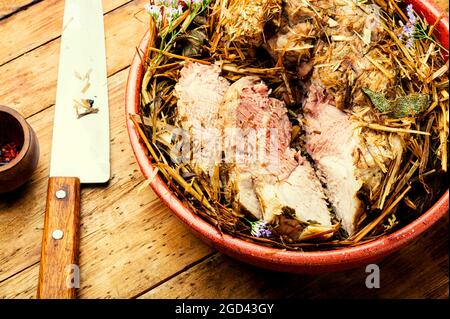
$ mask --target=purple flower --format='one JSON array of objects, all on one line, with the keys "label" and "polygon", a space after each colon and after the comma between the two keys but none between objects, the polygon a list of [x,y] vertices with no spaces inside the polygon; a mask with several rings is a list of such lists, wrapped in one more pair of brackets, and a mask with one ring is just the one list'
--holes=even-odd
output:
[{"label": "purple flower", "polygon": [[260,237],[269,237],[273,234],[272,233],[269,227],[266,222],[262,220],[259,220],[255,222],[250,222],[251,226],[251,233],[253,236]]},{"label": "purple flower", "polygon": [[183,12],[183,7],[179,1],[173,0],[157,0],[154,2],[158,4],[145,4],[144,7],[145,9],[154,20],[159,23],[162,21],[163,17],[167,18],[169,24],[180,16]]},{"label": "purple flower", "polygon": [[169,21],[169,23],[176,19],[177,18],[182,14],[183,10],[182,6],[180,5],[177,6],[179,7],[170,7],[166,9],[168,11],[166,11]]},{"label": "purple flower", "polygon": [[412,4],[409,4],[407,7],[407,15],[409,19],[409,23],[413,25],[417,22],[417,18],[415,14],[414,13]]},{"label": "purple flower", "polygon": [[143,6],[147,12],[156,22],[160,22],[162,19],[161,7],[160,7],[156,5],[147,4]]},{"label": "purple flower", "polygon": [[399,40],[405,41],[407,49],[411,49],[413,47],[414,43],[414,35],[416,27],[417,19],[417,18],[413,10],[413,8],[411,4],[406,7],[408,19],[407,23],[402,27],[402,31],[399,36]]},{"label": "purple flower", "polygon": [[160,11],[160,7],[155,5],[149,4],[145,4],[144,7],[147,12],[151,15],[155,14],[159,14],[161,13]]},{"label": "purple flower", "polygon": [[414,40],[415,40],[412,36],[410,39],[409,37],[407,41],[406,42],[406,47],[409,49],[413,48],[414,44]]}]

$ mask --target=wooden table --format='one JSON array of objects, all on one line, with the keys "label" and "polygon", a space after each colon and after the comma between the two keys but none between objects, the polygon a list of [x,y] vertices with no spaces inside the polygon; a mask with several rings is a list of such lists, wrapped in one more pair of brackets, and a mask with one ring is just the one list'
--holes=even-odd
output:
[{"label": "wooden table", "polygon": [[[361,268],[342,273],[311,276],[274,273],[243,264],[218,253],[194,237],[190,232],[162,203],[144,182],[130,147],[125,126],[124,97],[128,68],[136,47],[146,30],[147,15],[141,10],[147,0],[104,0],[111,123],[112,179],[106,187],[83,187],[82,200],[80,262],[82,287],[79,291],[79,298],[325,298],[333,297],[362,298],[448,297],[448,250],[449,222],[447,217],[409,246],[380,263],[381,275],[381,289],[369,289],[365,287],[366,270]],[[60,39],[64,1],[56,0],[35,1],[29,0],[7,0],[0,3],[0,104],[11,106],[26,116],[38,136],[41,149],[39,166],[30,182],[18,192],[0,198],[0,298],[34,298],[36,291],[49,162]],[[448,8],[448,1],[439,1]]]}]

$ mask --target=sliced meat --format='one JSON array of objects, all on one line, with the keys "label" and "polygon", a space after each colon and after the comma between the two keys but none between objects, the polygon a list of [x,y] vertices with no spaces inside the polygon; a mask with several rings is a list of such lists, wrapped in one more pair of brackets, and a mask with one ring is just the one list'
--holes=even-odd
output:
[{"label": "sliced meat", "polygon": [[335,106],[333,100],[318,91],[311,91],[308,100],[304,107],[304,126],[306,134],[305,140],[308,152],[315,162],[319,173],[323,182],[326,186],[325,192],[336,213],[337,217],[341,220],[343,229],[350,235],[354,232],[356,222],[363,208],[362,203],[356,194],[363,188],[369,195],[369,199],[377,198],[382,189],[382,181],[388,171],[389,164],[402,154],[402,143],[398,135],[378,133],[358,127],[358,122],[349,115]]},{"label": "sliced meat", "polygon": [[385,32],[376,17],[376,7],[349,0],[330,1],[316,0],[305,1],[299,0],[286,0],[285,8],[289,21],[312,21],[321,25],[324,33],[315,39],[312,75],[310,81],[308,96],[303,106],[304,114],[300,117],[304,124],[306,148],[316,164],[317,172],[326,188],[325,192],[337,216],[341,221],[343,229],[350,235],[354,233],[357,220],[363,209],[362,201],[358,197],[358,192],[363,189],[369,194],[369,198],[374,198],[382,191],[382,181],[390,164],[402,151],[401,143],[398,136],[385,133],[378,133],[359,127],[359,118],[351,115],[369,107],[369,102],[360,88],[365,88],[384,93],[389,97],[394,86],[393,62],[371,44]]},{"label": "sliced meat", "polygon": [[[226,153],[249,159],[250,155],[251,161],[242,161],[236,160],[232,173],[237,195],[237,200],[244,209],[259,218],[271,223],[287,209],[293,211],[296,219],[306,224],[313,223],[324,227],[329,230],[331,226],[331,218],[320,182],[309,162],[289,147],[291,136],[291,124],[287,115],[287,110],[283,102],[269,97],[269,91],[266,85],[257,77],[244,77],[231,85],[224,98],[224,102],[220,113],[226,128],[237,128],[242,134],[242,139],[233,139],[226,149]],[[265,134],[255,134],[259,137],[254,141],[256,145],[250,149],[258,149],[263,151],[255,153],[264,156],[255,158],[253,151],[248,153],[246,148],[240,148],[240,144],[244,144],[249,140],[249,133],[260,130]],[[303,232],[310,232],[307,227]]]},{"label": "sliced meat", "polygon": [[287,110],[284,103],[274,98],[270,98],[268,88],[258,77],[248,76],[236,81],[225,94],[224,102],[221,108],[220,115],[224,128],[226,139],[229,143],[224,147],[226,156],[229,160],[234,161],[243,167],[264,167],[269,172],[281,179],[285,178],[290,174],[297,164],[294,158],[295,152],[289,148],[291,137],[291,124],[287,116]]},{"label": "sliced meat", "polygon": [[[299,232],[290,234],[290,238],[297,240],[307,238],[327,238],[337,229],[331,222],[331,217],[321,184],[310,163],[294,150],[289,147],[291,140],[291,126],[284,103],[269,96],[269,90],[259,77],[244,77],[229,87],[228,82],[220,76],[220,68],[216,65],[207,66],[188,62],[181,72],[179,81],[175,88],[175,94],[178,99],[177,107],[178,111],[176,119],[179,125],[190,134],[192,147],[190,159],[196,173],[212,178],[218,164],[226,164],[228,168],[227,184],[221,186],[229,190],[229,199],[234,201],[244,210],[258,218],[270,223],[286,224],[286,220],[292,218]],[[219,158],[207,148],[214,144],[219,150]],[[286,211],[290,212],[289,216],[285,216]],[[195,155],[199,151],[202,155]]]},{"label": "sliced meat", "polygon": [[357,198],[357,193],[360,189],[362,185],[356,175],[356,168],[353,160],[358,143],[358,139],[355,133],[354,126],[346,114],[322,98],[318,97],[314,101],[311,97],[305,107],[305,125],[307,150],[315,162],[323,182],[326,184],[326,193],[338,217],[342,221],[342,226],[349,234],[353,233],[355,222],[362,209],[361,201]]},{"label": "sliced meat", "polygon": [[296,218],[300,221],[325,226],[331,226],[330,214],[328,210],[324,193],[321,184],[309,162],[301,157],[299,157],[299,163],[288,177],[284,180],[274,182],[273,184],[262,179],[258,179],[255,188],[256,192],[264,211],[264,219],[271,221],[277,215],[279,215],[286,207],[294,210]]},{"label": "sliced meat", "polygon": [[220,162],[220,139],[221,133],[220,129],[221,125],[219,121],[219,109],[225,93],[229,86],[228,80],[220,76],[221,69],[218,64],[210,65],[206,65],[188,62],[181,71],[179,80],[175,87],[174,94],[178,98],[177,105],[177,115],[176,120],[179,126],[186,131],[184,133],[184,138],[189,138],[192,148],[191,152],[192,156],[191,163],[197,174],[211,177],[215,166]]},{"label": "sliced meat", "polygon": [[218,64],[210,65],[206,65],[194,62],[187,62],[180,72],[180,77],[175,87],[175,94],[178,99],[177,104],[177,120],[181,127],[187,130],[194,128],[200,128],[217,127],[218,123],[218,113],[221,102],[222,103],[223,97],[229,86],[228,81],[220,75],[221,69]]}]

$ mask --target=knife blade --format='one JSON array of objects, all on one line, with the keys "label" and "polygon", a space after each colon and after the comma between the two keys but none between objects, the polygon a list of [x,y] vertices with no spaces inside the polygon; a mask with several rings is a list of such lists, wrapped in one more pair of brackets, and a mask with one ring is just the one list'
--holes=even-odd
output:
[{"label": "knife blade", "polygon": [[78,262],[80,197],[80,183],[106,183],[110,177],[109,113],[103,11],[101,0],[65,0],[65,7],[61,40],[56,100],[54,118],[50,169],[42,244],[37,298],[75,298],[79,282]]}]

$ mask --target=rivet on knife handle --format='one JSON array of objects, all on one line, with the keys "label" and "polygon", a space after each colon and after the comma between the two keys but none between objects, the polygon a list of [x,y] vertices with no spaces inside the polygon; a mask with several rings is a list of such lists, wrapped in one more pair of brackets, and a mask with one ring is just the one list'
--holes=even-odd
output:
[{"label": "rivet on knife handle", "polygon": [[37,297],[41,299],[72,299],[76,297],[76,290],[79,286],[78,260],[79,242],[80,187],[80,180],[76,178],[53,177],[49,179],[47,199],[42,246],[38,290]]}]

